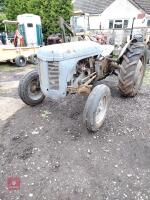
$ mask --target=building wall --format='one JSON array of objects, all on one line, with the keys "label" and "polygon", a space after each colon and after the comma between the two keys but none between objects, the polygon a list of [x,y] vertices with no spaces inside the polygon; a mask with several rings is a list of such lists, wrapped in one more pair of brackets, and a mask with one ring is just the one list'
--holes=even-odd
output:
[{"label": "building wall", "polygon": [[[108,36],[107,37],[107,43],[111,38],[113,42],[115,38],[115,44],[122,44],[126,39],[127,37],[128,41],[130,36],[133,20],[133,18],[135,18],[134,23],[134,27],[133,34],[141,34],[146,35],[147,33],[150,37],[150,16],[146,15],[143,19],[138,19],[138,15],[142,13],[143,13],[143,11],[134,6],[134,5],[127,0],[116,0],[108,6],[100,15],[94,15],[90,14],[89,17],[89,26],[86,26],[85,30],[90,29],[90,31],[99,32],[100,34],[103,33]],[[110,27],[110,21],[113,22],[113,27]],[[147,27],[147,21],[149,18],[149,27]],[[122,23],[120,28],[120,24],[118,28],[118,23]]]},{"label": "building wall", "polygon": [[100,22],[101,16],[99,15],[89,15],[89,26],[90,30],[96,30],[101,28],[100,25],[101,23]]},{"label": "building wall", "polygon": [[109,29],[109,20],[114,19],[124,19],[129,20],[129,23],[128,28],[131,28],[132,24],[133,18],[138,16],[139,12],[140,13],[142,12],[139,10],[134,6],[127,0],[116,0],[116,1],[112,3],[109,7],[104,10],[104,11],[101,15],[101,28],[104,29]]},{"label": "building wall", "polygon": [[[109,39],[112,37],[112,33],[115,40],[115,44],[121,45],[126,39],[126,37],[128,41],[130,37],[133,20],[133,18],[135,18],[134,22],[134,26],[133,35],[138,34],[142,34],[144,37],[145,38],[147,33],[149,35],[150,32],[147,26],[147,20],[150,19],[149,16],[145,17],[141,19],[138,19],[138,15],[142,13],[143,11],[137,8],[127,0],[115,0],[110,6],[105,9],[103,13],[101,13],[101,17],[100,20],[102,32],[106,33],[108,35]],[[116,28],[115,25],[116,24],[118,20],[122,20],[122,28]],[[110,28],[110,20],[114,21],[113,22],[113,28]],[[124,26],[124,22],[127,21],[128,21],[128,24],[125,28]]]}]

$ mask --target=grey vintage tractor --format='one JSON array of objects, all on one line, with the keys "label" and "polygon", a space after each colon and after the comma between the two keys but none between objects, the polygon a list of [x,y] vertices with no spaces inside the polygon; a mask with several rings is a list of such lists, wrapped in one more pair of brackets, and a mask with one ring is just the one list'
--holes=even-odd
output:
[{"label": "grey vintage tractor", "polygon": [[27,74],[20,80],[19,89],[19,94],[21,98],[27,105],[34,106],[42,102],[46,96],[54,100],[65,97],[68,94],[81,93],[85,93],[89,94],[85,106],[83,113],[83,121],[88,130],[93,132],[98,130],[102,125],[104,121],[111,97],[111,93],[109,87],[103,84],[98,85],[94,87],[94,83],[103,79],[112,74],[118,75],[118,87],[121,94],[126,97],[133,97],[137,94],[142,82],[146,64],[146,58],[145,45],[136,37],[128,43],[125,46],[117,59],[115,59],[110,55],[113,51],[114,47],[110,45],[101,45],[92,41],[81,41],[59,44],[43,47],[37,52],[38,62],[37,71],[32,71]]}]

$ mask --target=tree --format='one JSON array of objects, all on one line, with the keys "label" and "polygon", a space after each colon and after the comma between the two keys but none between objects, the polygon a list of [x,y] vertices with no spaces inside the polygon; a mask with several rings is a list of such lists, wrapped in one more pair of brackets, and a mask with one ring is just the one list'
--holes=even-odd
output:
[{"label": "tree", "polygon": [[71,16],[72,10],[72,0],[33,0],[28,2],[28,11],[29,9],[31,13],[37,14],[41,16],[42,22],[43,32],[46,37],[50,34],[60,32],[59,21],[59,16],[62,16],[65,20],[69,22]]},{"label": "tree", "polygon": [[3,31],[4,31],[5,27],[4,29],[4,24],[1,22],[6,19],[6,15],[2,12],[0,12],[0,32]]},{"label": "tree", "polygon": [[60,32],[59,23],[58,25],[59,16],[61,16],[67,21],[69,21],[71,15],[72,9],[72,0],[13,0],[13,2],[12,4],[12,0],[5,0],[6,6],[6,12],[7,18],[12,20],[16,20],[17,15],[25,13],[31,13],[36,14],[41,16],[42,22],[43,32],[45,37],[49,36],[48,35],[53,33]]},{"label": "tree", "polygon": [[0,12],[3,12],[4,8],[4,0],[0,0]]},{"label": "tree", "polygon": [[2,24],[2,21],[7,18],[6,17],[6,16],[4,12],[4,0],[0,0],[0,31],[4,31],[4,24]]}]

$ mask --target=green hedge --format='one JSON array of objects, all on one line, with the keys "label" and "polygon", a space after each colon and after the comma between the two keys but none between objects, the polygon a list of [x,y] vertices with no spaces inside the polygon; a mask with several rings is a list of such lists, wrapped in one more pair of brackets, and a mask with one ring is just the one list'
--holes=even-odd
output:
[{"label": "green hedge", "polygon": [[31,13],[36,14],[41,16],[42,22],[43,31],[45,38],[50,34],[60,32],[59,23],[58,25],[59,16],[62,16],[68,23],[71,16],[72,10],[72,0],[12,0],[5,0],[5,10],[7,18],[12,20],[16,20],[17,15],[25,13]]}]

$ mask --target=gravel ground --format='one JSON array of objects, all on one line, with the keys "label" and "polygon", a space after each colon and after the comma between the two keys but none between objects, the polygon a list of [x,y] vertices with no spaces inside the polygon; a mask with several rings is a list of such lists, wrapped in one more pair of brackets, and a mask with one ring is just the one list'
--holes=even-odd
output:
[{"label": "gravel ground", "polygon": [[[0,103],[1,107],[0,118],[1,127],[0,132],[0,200],[42,200],[46,199],[51,200],[121,200],[125,199],[130,200],[150,200],[150,99],[150,69],[148,68],[143,85],[138,95],[134,98],[121,98],[118,92],[117,85],[117,79],[112,77],[108,78],[103,82],[110,86],[112,94],[112,101],[104,124],[100,130],[95,134],[89,134],[82,123],[82,113],[87,97],[79,95],[68,96],[64,99],[58,102],[53,102],[46,98],[42,104],[32,108],[23,104],[17,94],[17,89],[18,81],[22,75],[32,68],[30,67],[22,69],[4,70],[1,65],[0,76],[1,76],[0,85],[0,94],[1,92]],[[7,178],[18,176],[21,181],[20,190],[7,190]]]}]

